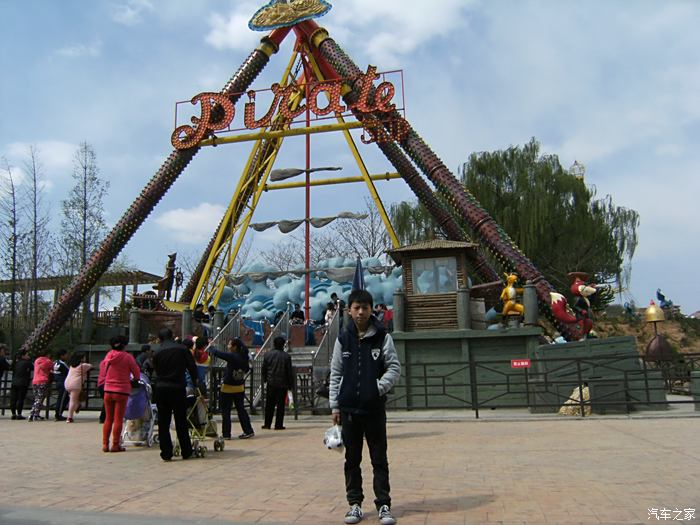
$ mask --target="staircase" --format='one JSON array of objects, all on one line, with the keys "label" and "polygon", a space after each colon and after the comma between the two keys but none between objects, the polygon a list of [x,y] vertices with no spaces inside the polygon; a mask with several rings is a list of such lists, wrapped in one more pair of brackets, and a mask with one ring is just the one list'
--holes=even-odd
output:
[{"label": "staircase", "polygon": [[318,346],[300,346],[302,347],[290,348],[288,352],[292,359],[292,363],[294,367],[311,367],[314,363],[314,357],[318,350]]}]

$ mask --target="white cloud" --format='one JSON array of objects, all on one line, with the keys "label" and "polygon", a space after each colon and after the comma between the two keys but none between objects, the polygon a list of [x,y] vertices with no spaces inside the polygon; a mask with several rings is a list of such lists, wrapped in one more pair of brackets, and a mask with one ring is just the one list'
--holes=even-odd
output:
[{"label": "white cloud", "polygon": [[216,229],[224,214],[225,209],[222,205],[207,203],[202,203],[196,207],[187,209],[181,208],[168,211],[155,218],[156,223],[178,241],[189,244],[197,244],[210,239],[212,234]]},{"label": "white cloud", "polygon": [[408,9],[405,0],[386,0],[379,2],[375,0],[350,0],[335,3],[329,17],[318,22],[328,28],[331,34],[342,45],[342,41],[348,38],[364,43],[365,50],[371,61],[381,69],[399,67],[407,56],[419,49],[434,38],[445,36],[466,25],[468,9],[476,3],[471,0],[434,0],[430,2],[412,3]]},{"label": "white cloud", "polygon": [[96,57],[100,55],[102,43],[99,40],[90,44],[79,44],[68,46],[61,48],[56,51],[57,55],[69,58],[90,57]]},{"label": "white cloud", "polygon": [[[467,8],[474,4],[473,0],[435,0],[415,5],[407,10],[404,0],[350,0],[333,4],[332,16],[319,20],[341,44],[345,40],[351,39],[364,44],[364,50],[380,69],[392,68],[401,65],[401,58],[413,52],[435,37],[447,35],[466,23]],[[233,10],[225,15],[214,13],[210,16],[211,31],[206,37],[206,42],[218,49],[250,50],[257,42],[262,34],[249,31],[247,23],[260,6],[250,2],[237,3]]]},{"label": "white cloud", "polygon": [[44,177],[42,184],[45,189],[49,190],[54,187],[54,182],[68,177],[72,169],[73,158],[78,145],[61,141],[49,140],[32,143],[16,142],[8,144],[2,149],[2,156],[6,157],[15,169],[12,174],[18,176],[16,183],[21,184],[26,174],[24,168],[28,158],[30,146],[35,146],[40,167],[40,170]]},{"label": "white cloud", "polygon": [[150,0],[128,0],[124,3],[120,4],[112,4],[110,7],[111,18],[116,22],[128,26],[133,26],[142,22],[145,15],[155,10]]},{"label": "white cloud", "polygon": [[243,2],[237,4],[235,9],[227,15],[222,15],[218,13],[212,13],[209,19],[210,31],[205,38],[205,42],[217,49],[222,50],[228,49],[250,51],[260,39],[262,34],[253,32],[248,27],[248,21],[258,8],[254,3]]}]

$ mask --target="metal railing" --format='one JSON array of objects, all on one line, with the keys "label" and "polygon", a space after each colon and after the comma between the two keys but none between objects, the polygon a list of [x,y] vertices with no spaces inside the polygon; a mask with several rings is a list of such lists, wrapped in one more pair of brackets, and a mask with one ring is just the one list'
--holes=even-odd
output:
[{"label": "metal railing", "polygon": [[[700,370],[700,353],[683,354],[682,359],[669,363],[649,363],[635,356],[613,355],[603,357],[530,359],[531,368],[511,368],[511,360],[482,360],[446,361],[403,364],[401,381],[389,396],[387,407],[414,410],[424,409],[461,408],[472,409],[478,419],[480,410],[517,408],[554,414],[565,404],[574,405],[580,414],[609,412],[628,413],[633,410],[666,409],[669,405],[700,404],[700,388],[692,389],[691,372]],[[283,333],[287,320],[283,319],[274,329],[259,351],[252,359],[246,387],[247,399],[252,412],[258,407],[262,396],[261,373],[262,361],[275,336]],[[88,397],[80,410],[100,410],[103,402],[96,387],[97,373],[88,374],[87,387]],[[0,380],[0,412],[4,415],[9,407],[12,373],[7,373]],[[52,382],[42,411],[46,417],[53,416],[53,407],[57,399],[57,390]],[[293,388],[296,403],[294,412],[297,416],[304,388],[311,386],[302,381]],[[225,368],[212,366],[212,389],[217,388]],[[30,409],[33,396],[30,385],[24,404],[26,413]],[[666,393],[675,394],[680,392],[693,395],[667,398]],[[218,403],[218,396],[210,395],[215,409]],[[584,388],[588,391],[588,399],[584,395]],[[310,395],[316,395],[313,387]]]},{"label": "metal railing", "polygon": [[[103,405],[102,398],[97,389],[97,374],[92,374],[93,370],[87,372],[85,387],[87,394],[86,400],[80,405],[80,410],[101,410]],[[57,388],[55,382],[50,382],[43,402],[41,411],[46,419],[53,418],[56,403],[60,401],[59,396],[62,391]],[[0,414],[4,415],[10,408],[12,374],[8,372],[0,380]],[[26,392],[23,404],[23,415],[28,416],[33,404],[34,395],[31,383]]]},{"label": "metal railing", "polygon": [[332,355],[332,351],[339,333],[340,327],[340,321],[341,315],[337,309],[328,325],[325,333],[319,344],[318,348],[314,354],[312,360],[313,367],[325,367],[329,366]]},{"label": "metal railing", "polygon": [[[213,346],[219,349],[224,349],[229,340],[240,337],[240,310],[232,317],[229,320],[225,325],[212,339],[209,346]],[[216,362],[221,362],[216,366],[225,366],[225,362],[216,358]]]},{"label": "metal railing", "polygon": [[[700,402],[700,392],[691,392],[691,371],[700,370],[700,353],[683,355],[681,360],[670,363],[649,363],[636,356],[618,355],[578,358],[530,359],[531,368],[511,368],[511,360],[475,360],[472,355],[469,361],[432,362],[409,364],[402,369],[402,383],[396,386],[387,406],[411,409],[470,408],[478,419],[480,410],[503,408],[527,408],[534,412],[556,412],[565,404],[577,406],[579,414],[583,416],[592,411],[599,413],[628,413],[633,410],[665,409],[672,404],[690,404]],[[694,394],[692,399],[667,399],[666,393],[680,393]],[[584,396],[584,389],[588,392],[588,397]]]}]

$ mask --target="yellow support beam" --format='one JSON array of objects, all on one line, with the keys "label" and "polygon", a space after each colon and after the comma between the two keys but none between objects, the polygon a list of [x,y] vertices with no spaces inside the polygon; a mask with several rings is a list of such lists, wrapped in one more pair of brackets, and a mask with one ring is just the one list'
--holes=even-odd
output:
[{"label": "yellow support beam", "polygon": [[[223,291],[226,281],[226,277],[230,272],[237,256],[267,181],[284,138],[283,136],[274,136],[263,143],[262,150],[270,149],[265,146],[271,144],[272,151],[267,158],[259,159],[256,176],[251,178],[251,182],[255,185],[255,189],[248,205],[248,210],[231,231],[227,241],[228,255],[225,261],[221,261],[217,268],[215,279],[209,279],[211,286],[203,296],[202,302],[209,304],[217,304]],[[290,105],[292,110],[296,109],[303,99],[303,90],[291,98]],[[234,232],[239,231],[233,248]],[[251,158],[255,157],[253,152]]]},{"label": "yellow support beam", "polygon": [[[250,184],[255,184],[260,179],[259,168],[267,159],[257,159],[257,169],[253,169],[253,164],[256,160],[259,151],[265,150],[262,138],[256,142],[252,149],[236,188],[220,226],[216,233],[214,245],[207,258],[205,266],[189,306],[193,310],[200,301],[207,304],[212,295],[209,289],[213,271],[219,256],[226,245],[230,247],[237,224],[232,224],[229,233],[225,233],[236,212],[242,214],[242,206],[248,204],[239,202],[244,189]],[[283,74],[280,85],[285,86],[289,81],[294,63],[298,56],[298,52],[294,52]],[[279,150],[279,143],[274,150],[272,161],[268,166],[274,165],[274,158]],[[217,275],[215,279],[217,285],[221,277]],[[218,267],[217,274],[220,274],[222,268]]]},{"label": "yellow support beam", "polygon": [[[348,129],[344,129],[343,133],[349,148],[356,162],[361,174],[362,178],[366,183],[371,196],[378,210],[394,248],[398,248],[400,243],[391,223],[388,215],[365,164],[363,159],[351,134]],[[311,53],[307,53],[313,71],[318,81],[322,81],[326,80]],[[347,123],[341,114],[337,113],[336,118],[339,124],[343,125]]]},{"label": "yellow support beam", "polygon": [[341,124],[329,124],[310,127],[297,128],[275,131],[264,131],[240,135],[223,137],[217,137],[213,139],[207,139],[200,142],[198,146],[217,146],[221,144],[237,143],[267,139],[275,139],[293,136],[298,136],[356,129],[363,127],[361,122],[356,121],[354,122],[344,122]]},{"label": "yellow support beam", "polygon": [[[353,176],[355,177],[334,178],[311,181],[309,186],[321,186],[348,183],[365,182],[365,178],[361,176]],[[292,182],[288,183],[267,184],[263,191],[268,191],[295,188],[303,188],[307,184],[304,182]],[[386,173],[384,174],[376,174],[370,175],[371,181],[378,181],[396,179],[401,178],[401,175],[397,173]]]},{"label": "yellow support beam", "polygon": [[[284,138],[342,131],[360,171],[360,176],[323,179],[309,182],[311,186],[319,186],[360,182],[365,182],[394,247],[398,247],[399,243],[384,206],[374,185],[374,181],[389,180],[400,178],[398,173],[370,174],[349,130],[363,128],[360,121],[346,122],[341,114],[336,114],[337,123],[312,126],[289,129],[289,123],[281,124],[279,113],[271,125],[258,131],[234,136],[214,137],[200,142],[199,146],[216,146],[224,144],[256,141],[220,227],[216,233],[215,243],[207,258],[205,270],[202,274],[190,306],[194,308],[197,303],[217,304],[226,282],[226,275],[230,272],[241,247],[249,225],[264,191],[306,187],[306,182],[289,182],[268,184],[268,179]],[[289,79],[297,75],[291,71],[300,51],[295,51],[285,71],[280,86],[288,85]],[[303,81],[290,101],[290,110],[298,107],[304,96]],[[317,80],[325,80],[311,54],[307,53]],[[259,158],[264,152],[265,158]]]}]

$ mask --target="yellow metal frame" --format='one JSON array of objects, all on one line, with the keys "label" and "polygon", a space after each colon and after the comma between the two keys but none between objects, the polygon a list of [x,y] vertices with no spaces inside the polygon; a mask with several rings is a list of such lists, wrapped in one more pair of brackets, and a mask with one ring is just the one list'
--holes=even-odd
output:
[{"label": "yellow metal frame", "polygon": [[358,129],[364,127],[360,121],[344,123],[319,125],[306,128],[292,128],[284,130],[274,131],[263,131],[239,135],[223,137],[219,137],[204,140],[199,143],[200,146],[217,146],[221,144],[237,143],[267,139],[273,139],[315,134],[339,131],[345,131],[351,129]]},{"label": "yellow metal frame", "polygon": [[[342,115],[336,114],[337,123],[291,129],[278,113],[270,126],[258,132],[241,135],[208,139],[201,142],[200,146],[214,146],[251,141],[255,142],[221,224],[217,230],[213,247],[209,254],[203,271],[189,306],[193,310],[198,303],[217,305],[226,282],[226,276],[230,273],[260,199],[263,191],[305,187],[305,182],[266,184],[285,137],[342,131],[360,172],[360,176],[326,179],[309,182],[311,186],[364,182],[367,186],[373,201],[379,212],[394,248],[399,246],[398,239],[374,184],[375,181],[400,178],[399,173],[370,174],[349,130],[362,128],[362,122],[346,122]],[[284,87],[291,81],[296,81],[292,73],[292,69],[301,52],[295,49],[279,84]],[[296,109],[303,99],[305,80],[299,84],[300,89],[291,99],[292,109]],[[326,81],[310,52],[306,53],[317,81]],[[259,158],[266,151],[266,158]]]},{"label": "yellow metal frame", "polygon": [[[197,303],[209,304],[217,304],[225,283],[224,264],[228,274],[238,253],[246,230],[258,201],[254,197],[264,186],[282,143],[282,136],[273,138],[257,140],[251,151],[242,174],[223,219],[217,231],[213,247],[208,256],[205,266],[190,303],[190,308],[194,309]],[[280,85],[286,86],[292,73],[292,68],[298,56],[298,52],[294,52],[281,79]],[[241,202],[243,193],[251,184],[255,186],[245,203]],[[245,207],[249,208],[245,228],[240,218]],[[273,149],[267,159],[259,158],[262,152]],[[240,231],[238,241],[232,248],[232,242],[236,231]],[[217,265],[221,255],[228,248],[228,256]],[[239,217],[235,224],[230,224],[236,212]],[[278,114],[274,122],[279,125],[280,116]],[[251,200],[251,195],[253,207],[248,204]],[[230,232],[226,233],[230,226]]]}]

